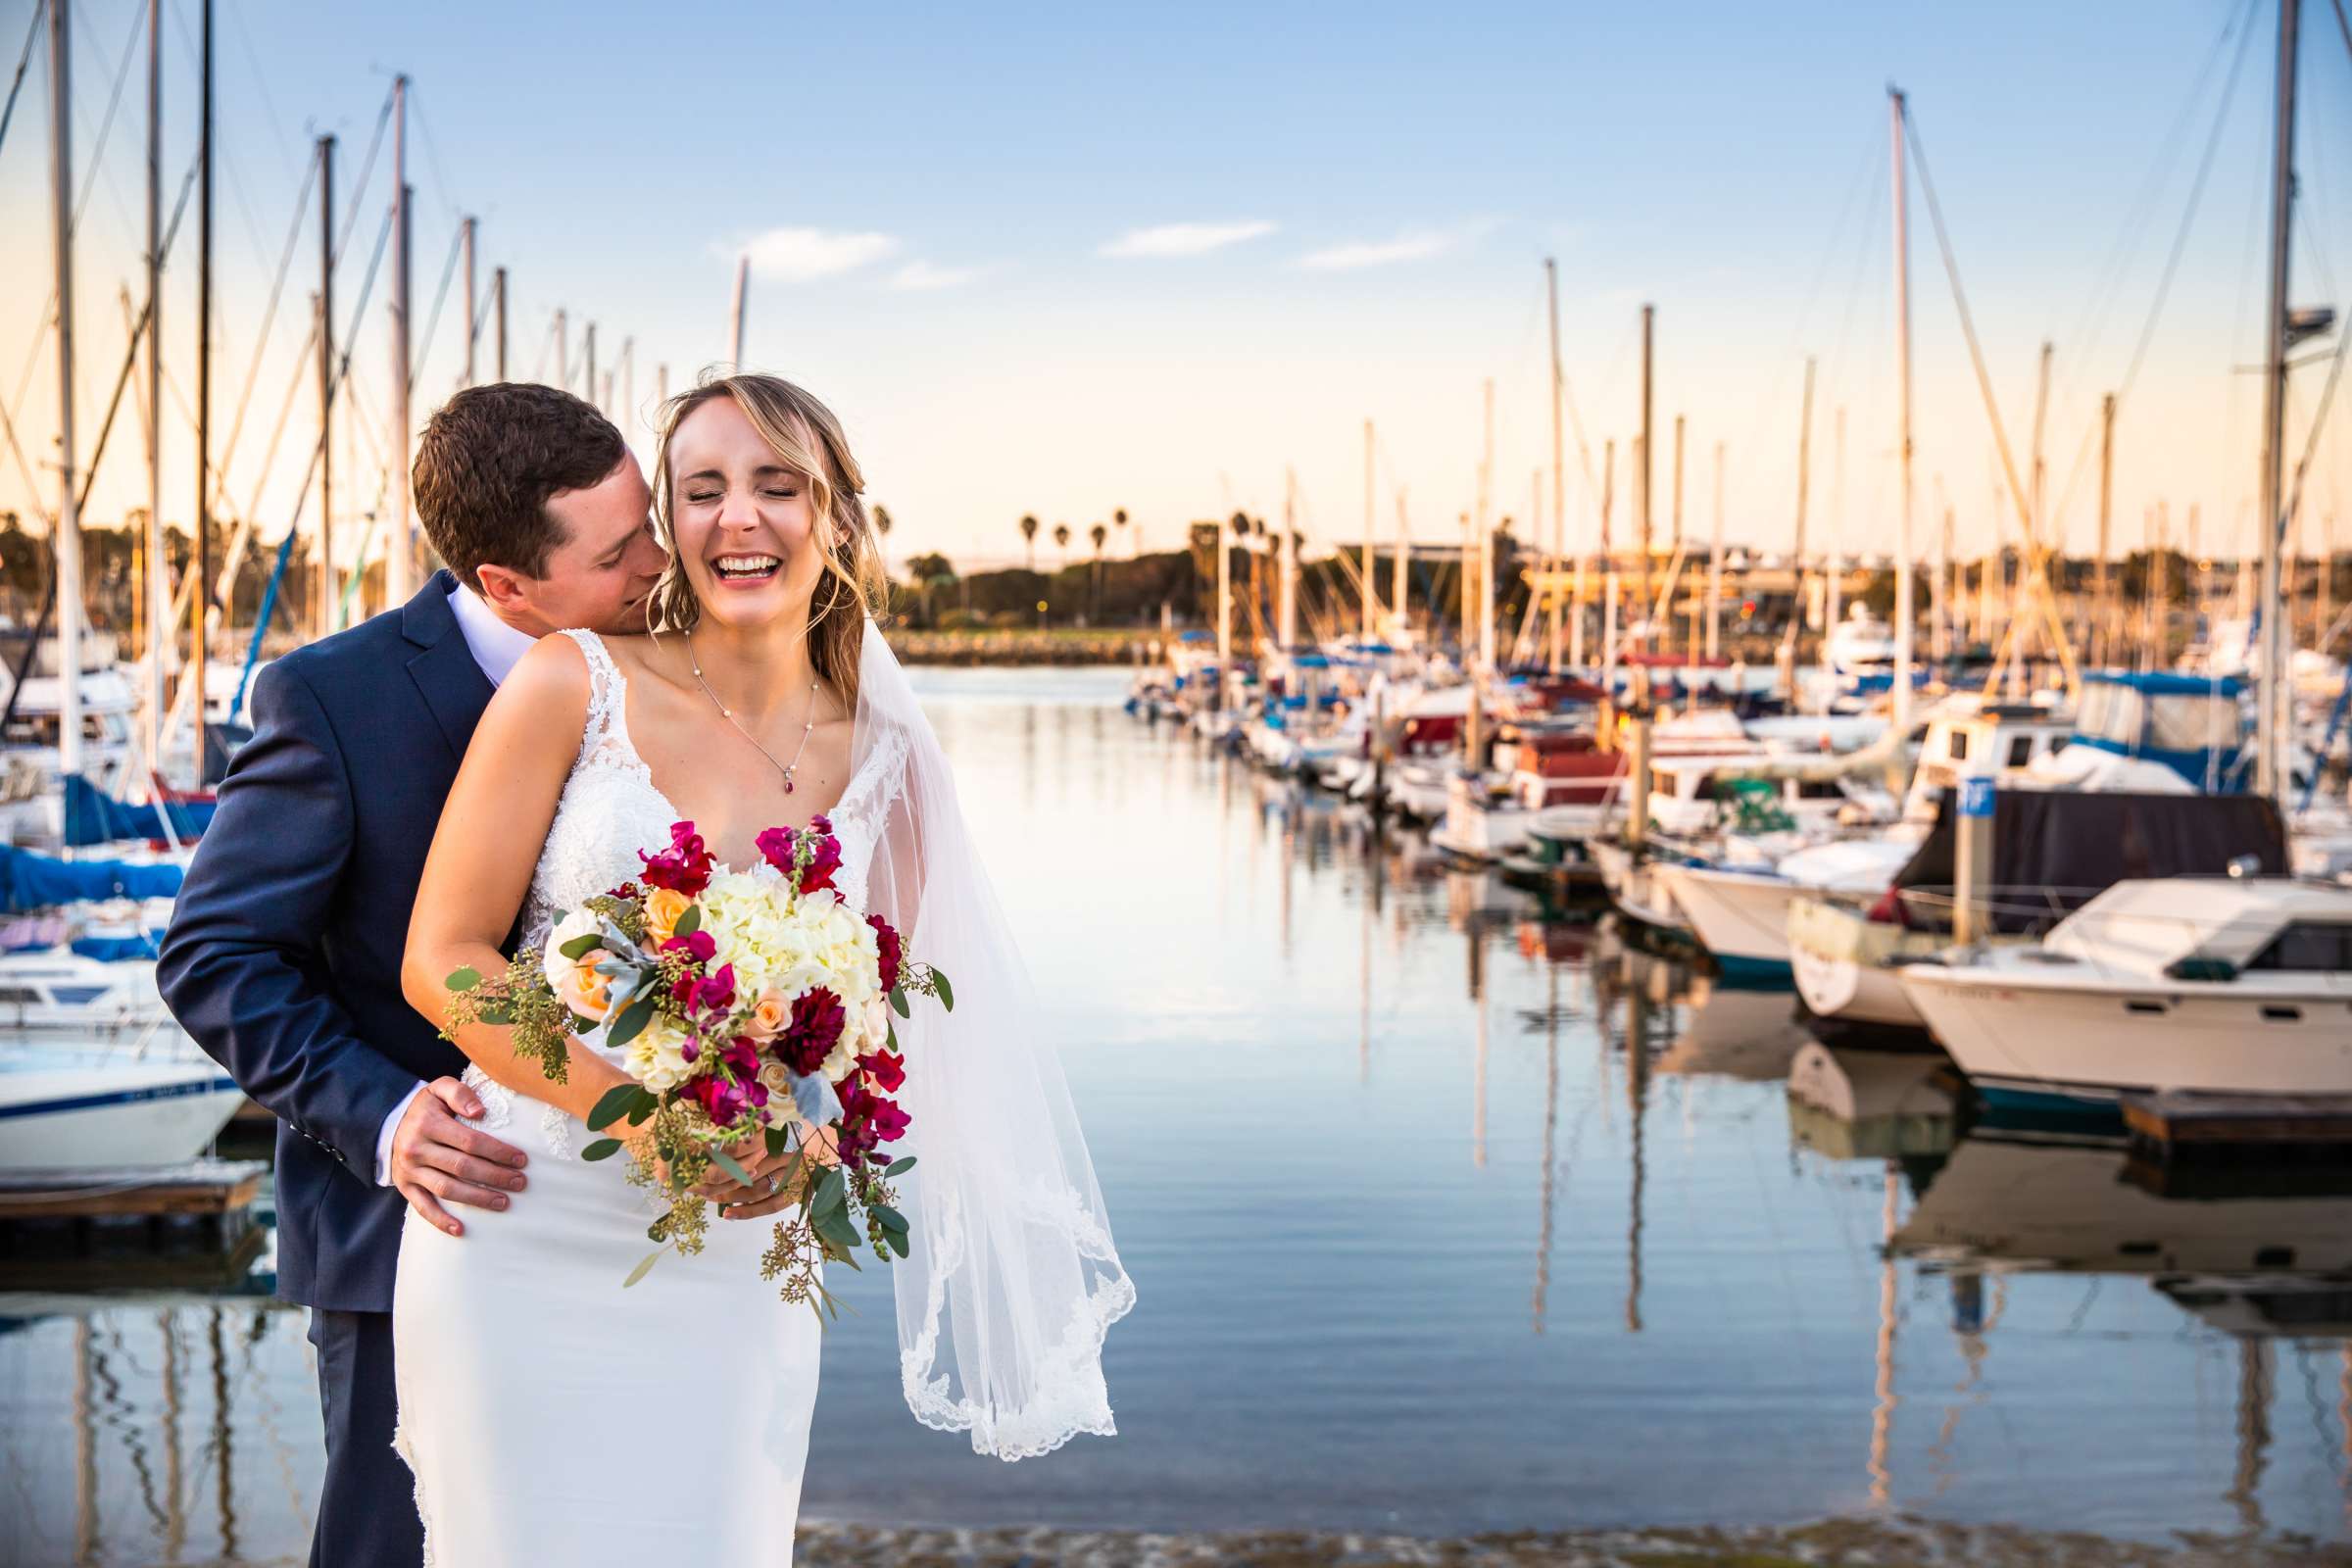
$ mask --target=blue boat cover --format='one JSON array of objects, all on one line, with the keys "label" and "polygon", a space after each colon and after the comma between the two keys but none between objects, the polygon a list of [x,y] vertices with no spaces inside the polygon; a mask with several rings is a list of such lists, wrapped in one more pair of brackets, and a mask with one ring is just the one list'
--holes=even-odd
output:
[{"label": "blue boat cover", "polygon": [[181,885],[182,868],[171,863],[133,864],[111,860],[66,861],[0,844],[0,912],[20,912],[72,903],[122,898],[139,899],[175,897]]},{"label": "blue boat cover", "polygon": [[65,836],[67,844],[76,846],[174,837],[184,842],[198,838],[209,824],[216,808],[212,802],[169,804],[172,833],[167,835],[156,806],[133,806],[112,798],[81,777],[73,775],[65,780]]}]

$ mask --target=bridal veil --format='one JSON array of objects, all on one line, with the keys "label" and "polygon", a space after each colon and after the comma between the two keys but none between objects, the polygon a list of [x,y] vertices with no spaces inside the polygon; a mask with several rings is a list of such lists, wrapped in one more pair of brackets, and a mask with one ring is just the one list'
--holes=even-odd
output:
[{"label": "bridal veil", "polygon": [[1115,1430],[1101,1359],[1105,1331],[1134,1305],[1136,1293],[1116,1251],[1085,1141],[1017,947],[963,817],[947,759],[881,629],[869,618],[862,634],[852,777],[879,752],[904,779],[879,828],[868,883],[868,907],[900,931],[911,959],[938,967],[952,984],[955,1007],[915,997],[911,1018],[896,1020],[907,1077],[899,1098],[912,1124],[891,1152],[915,1155],[916,1166],[895,1182],[911,1226],[909,1256],[893,1262],[904,1394],[915,1417],[930,1428],[968,1432],[975,1451],[1010,1460],[1046,1454],[1080,1433],[1110,1436]]}]

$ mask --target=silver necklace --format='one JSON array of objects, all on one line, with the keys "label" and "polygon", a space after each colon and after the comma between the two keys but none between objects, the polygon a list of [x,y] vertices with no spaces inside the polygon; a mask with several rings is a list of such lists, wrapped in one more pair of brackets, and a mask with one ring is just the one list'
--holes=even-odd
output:
[{"label": "silver necklace", "polygon": [[812,733],[819,682],[811,681],[808,713],[800,744],[789,762],[779,761],[765,746],[733,716],[732,712],[710,686],[702,670],[688,631],[684,636],[694,675],[701,689],[732,726],[782,774],[784,792],[789,795],[795,791],[794,774]]}]

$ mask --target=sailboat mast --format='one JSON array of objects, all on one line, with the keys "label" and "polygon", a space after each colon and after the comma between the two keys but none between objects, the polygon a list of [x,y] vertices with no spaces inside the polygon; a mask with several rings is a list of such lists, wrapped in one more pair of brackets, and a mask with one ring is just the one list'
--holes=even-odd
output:
[{"label": "sailboat mast", "polygon": [[494,301],[494,330],[496,335],[495,366],[497,379],[502,382],[508,380],[508,336],[507,292],[508,269],[503,266],[494,269],[493,279]]},{"label": "sailboat mast", "polygon": [[1652,521],[1652,472],[1655,446],[1653,428],[1653,345],[1654,306],[1644,304],[1642,315],[1641,434],[1636,475],[1638,518],[1641,554],[1640,570],[1642,612],[1648,636],[1655,637],[1652,572],[1653,526]]},{"label": "sailboat mast", "polygon": [[1375,437],[1373,420],[1366,418],[1365,423],[1364,515],[1361,592],[1361,636],[1368,641],[1374,636],[1376,595],[1375,517],[1374,475],[1375,471]]},{"label": "sailboat mast", "polygon": [[2268,293],[2265,325],[2266,364],[2260,489],[2261,560],[2257,792],[2284,803],[2289,782],[2285,760],[2287,734],[2280,710],[2284,658],[2283,604],[2279,555],[2282,535],[2281,473],[2286,374],[2288,289],[2299,16],[2299,0],[2279,0]]},{"label": "sailboat mast", "polygon": [[411,278],[411,191],[406,178],[406,98],[409,78],[403,74],[394,82],[393,264],[390,320],[393,384],[393,456],[398,469],[391,477],[395,503],[385,555],[385,608],[404,604],[414,592],[414,548],[412,539],[411,448],[413,426],[410,394],[412,357],[410,335]]},{"label": "sailboat mast", "polygon": [[1912,384],[1908,278],[1907,207],[1904,148],[1905,94],[1890,86],[1888,90],[1893,192],[1894,303],[1897,333],[1900,497],[1895,569],[1895,648],[1892,722],[1897,734],[1908,732],[1912,685],[1914,621],[1912,569],[1913,448],[1911,421]]},{"label": "sailboat mast", "polygon": [[1479,603],[1478,608],[1479,652],[1482,670],[1493,670],[1494,652],[1493,525],[1490,511],[1493,476],[1494,382],[1491,376],[1484,381],[1484,443],[1480,473],[1477,552]]},{"label": "sailboat mast", "polygon": [[1725,443],[1719,440],[1715,447],[1713,519],[1707,593],[1705,654],[1710,662],[1719,657],[1720,645],[1723,549]]},{"label": "sailboat mast", "polygon": [[729,364],[731,369],[741,369],[744,356],[748,288],[749,258],[747,253],[740,256],[732,296],[729,329]]},{"label": "sailboat mast", "polygon": [[333,159],[336,137],[324,134],[317,139],[319,192],[319,314],[317,370],[318,392],[320,495],[318,597],[313,635],[322,637],[332,629],[339,585],[334,565],[332,494],[333,318]]},{"label": "sailboat mast", "polygon": [[466,298],[466,343],[463,387],[475,385],[479,329],[478,297],[476,291],[476,255],[477,220],[469,215],[462,220],[462,277]]},{"label": "sailboat mast", "polygon": [[162,402],[161,329],[162,39],[162,5],[149,5],[146,277],[149,324],[147,342],[148,470],[148,514],[144,548],[147,639],[144,736],[147,764],[161,777],[168,652],[172,645],[170,577],[162,510]]},{"label": "sailboat mast", "polygon": [[50,82],[54,279],[58,313],[59,425],[61,497],[53,540],[61,691],[59,767],[68,778],[79,775],[82,765],[79,635],[82,596],[75,440],[74,359],[73,167],[71,137],[70,0],[50,0]]},{"label": "sailboat mast", "polygon": [[210,596],[213,591],[211,541],[211,473],[212,299],[214,249],[214,0],[203,0],[201,11],[200,72],[199,196],[196,501],[192,564],[195,577],[191,587],[191,644],[183,682],[192,682],[195,747],[195,782],[201,789],[207,780],[208,653]]},{"label": "sailboat mast", "polygon": [[[1551,404],[1552,512],[1549,566],[1555,575],[1565,569],[1564,453],[1562,433],[1564,379],[1560,354],[1556,260],[1546,257],[1544,264],[1546,283]],[[1562,604],[1556,582],[1550,596],[1549,665],[1557,674],[1561,649]]]}]

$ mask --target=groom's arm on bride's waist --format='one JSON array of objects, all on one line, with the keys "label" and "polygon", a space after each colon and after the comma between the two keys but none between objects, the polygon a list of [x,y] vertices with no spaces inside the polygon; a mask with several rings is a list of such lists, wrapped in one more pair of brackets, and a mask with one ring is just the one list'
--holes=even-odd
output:
[{"label": "groom's arm on bride's waist", "polygon": [[[218,808],[189,868],[161,950],[157,975],[165,1000],[185,1029],[259,1103],[328,1151],[363,1180],[373,1182],[379,1133],[389,1112],[418,1086],[418,1078],[362,1039],[353,1017],[320,983],[320,946],[352,849],[356,812],[342,750],[324,710],[295,661],[277,661],[262,671],[253,689],[254,736],[237,754],[220,790]],[[389,907],[382,918],[396,922],[408,911]]]}]

